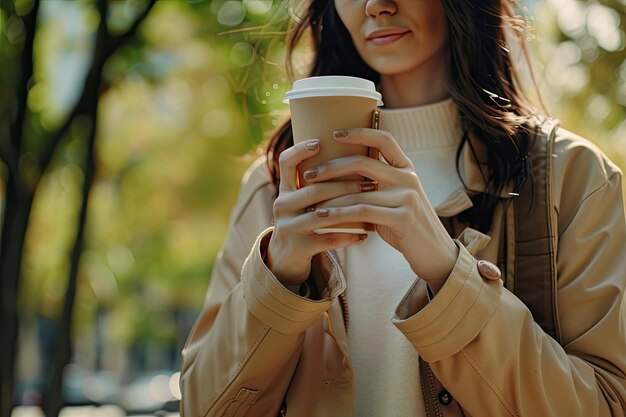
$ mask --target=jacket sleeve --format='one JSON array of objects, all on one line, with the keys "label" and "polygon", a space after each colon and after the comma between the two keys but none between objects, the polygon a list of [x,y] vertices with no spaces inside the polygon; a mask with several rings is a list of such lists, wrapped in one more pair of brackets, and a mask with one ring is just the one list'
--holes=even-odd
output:
[{"label": "jacket sleeve", "polygon": [[278,412],[300,355],[306,329],[321,316],[345,285],[336,268],[328,283],[329,294],[327,298],[316,301],[301,297],[283,287],[265,265],[261,256],[262,247],[267,244],[272,231],[270,226],[273,188],[262,163],[257,162],[244,177],[238,203],[231,215],[229,229],[225,243],[214,265],[208,294],[205,305],[190,334],[183,352],[183,365],[181,373],[181,416],[188,417],[252,415],[275,416]]},{"label": "jacket sleeve", "polygon": [[477,260],[462,246],[457,262],[447,282],[431,301],[422,305],[410,305],[410,292],[401,303],[393,321],[411,342],[421,357],[428,362],[438,379],[469,414],[475,416],[528,416],[605,417],[626,415],[626,305],[624,295],[626,276],[626,228],[620,171],[588,144],[582,145],[573,141],[558,147],[564,160],[555,176],[562,179],[557,195],[559,234],[557,261],[558,314],[561,326],[562,346],[544,332],[534,321],[528,308],[498,281],[482,279],[477,269]]}]

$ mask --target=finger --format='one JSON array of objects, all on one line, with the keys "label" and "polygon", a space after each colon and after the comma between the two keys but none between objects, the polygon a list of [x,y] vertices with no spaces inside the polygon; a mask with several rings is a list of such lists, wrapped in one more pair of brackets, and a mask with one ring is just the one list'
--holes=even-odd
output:
[{"label": "finger", "polygon": [[367,128],[353,128],[349,129],[334,131],[333,134],[336,140],[341,142],[355,144],[377,148],[390,165],[399,168],[412,167],[412,163],[402,150],[396,141],[390,133],[386,131]]},{"label": "finger", "polygon": [[311,248],[313,254],[317,254],[327,250],[336,249],[350,246],[364,242],[368,235],[366,234],[358,234],[336,233],[330,233],[321,235],[315,234],[311,236],[311,242],[309,247]]},{"label": "finger", "polygon": [[417,193],[410,189],[405,189],[391,188],[379,191],[375,191],[362,193],[355,193],[336,197],[323,202],[315,206],[316,209],[335,207],[344,207],[365,204],[369,205],[393,208],[404,207],[415,207],[419,197]]},{"label": "finger", "polygon": [[320,145],[318,139],[314,139],[298,143],[282,152],[279,158],[280,188],[289,191],[293,191],[297,189],[296,184],[296,180],[297,172],[296,168],[302,161],[315,155],[319,152]]},{"label": "finger", "polygon": [[415,175],[412,169],[402,170],[374,159],[361,155],[352,155],[327,161],[319,165],[304,172],[304,177],[306,181],[310,183],[326,181],[347,176],[357,174],[372,179],[385,186],[413,185]]},{"label": "finger", "polygon": [[[282,227],[295,235],[312,235],[316,233],[313,231],[321,228],[329,227],[346,222],[364,222],[390,226],[399,221],[408,221],[410,212],[409,208],[403,207],[393,208],[376,206],[364,204],[343,207],[317,208],[313,211],[303,213],[290,219],[288,223]],[[403,218],[398,220],[399,216]]]},{"label": "finger", "polygon": [[330,227],[337,224],[347,222],[363,222],[386,226],[396,230],[398,225],[408,225],[410,221],[411,211],[407,208],[403,206],[395,208],[377,206],[365,204],[361,204],[344,207],[324,208],[318,209],[310,213],[306,213],[299,217],[308,216],[307,225],[313,222],[314,226],[312,230],[319,228]]},{"label": "finger", "polygon": [[371,182],[349,181],[327,181],[308,185],[297,190],[283,195],[275,200],[274,211],[275,215],[279,215],[283,213],[289,213],[300,212],[306,208],[315,206],[325,201],[333,199],[343,195],[371,191],[376,184]]}]

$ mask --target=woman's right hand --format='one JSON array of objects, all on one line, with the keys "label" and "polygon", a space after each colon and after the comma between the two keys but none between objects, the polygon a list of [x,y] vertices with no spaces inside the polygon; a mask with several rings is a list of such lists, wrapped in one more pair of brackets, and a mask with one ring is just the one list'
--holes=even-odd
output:
[{"label": "woman's right hand", "polygon": [[315,183],[299,189],[296,185],[297,167],[301,162],[318,154],[320,145],[318,139],[301,142],[282,152],[279,158],[280,180],[279,192],[273,206],[274,223],[275,227],[269,241],[266,262],[268,267],[283,285],[294,285],[303,283],[310,274],[312,257],[326,250],[345,247],[363,242],[367,235],[339,233],[316,234],[313,230],[324,226],[322,221],[311,208],[320,203],[344,195],[361,193],[361,181],[333,181]]}]

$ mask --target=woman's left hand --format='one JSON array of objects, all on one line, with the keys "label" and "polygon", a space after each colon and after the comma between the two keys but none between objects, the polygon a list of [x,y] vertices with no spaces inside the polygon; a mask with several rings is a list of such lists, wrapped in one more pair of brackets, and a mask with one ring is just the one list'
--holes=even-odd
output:
[{"label": "woman's left hand", "polygon": [[308,182],[321,182],[356,174],[372,179],[378,183],[377,190],[373,191],[347,195],[330,200],[316,206],[316,215],[336,219],[337,223],[348,222],[367,222],[375,225],[377,233],[388,243],[403,254],[414,272],[427,282],[432,291],[436,293],[441,287],[454,267],[458,253],[458,249],[442,224],[425,194],[411,161],[403,152],[389,132],[365,128],[354,128],[334,132],[335,140],[377,148],[388,163],[361,155],[338,158],[324,163],[303,173]]}]

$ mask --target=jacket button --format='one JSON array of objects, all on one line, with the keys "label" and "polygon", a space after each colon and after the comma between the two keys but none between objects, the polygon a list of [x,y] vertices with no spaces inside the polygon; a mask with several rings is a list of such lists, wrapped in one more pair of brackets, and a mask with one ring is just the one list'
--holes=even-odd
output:
[{"label": "jacket button", "polygon": [[484,260],[479,260],[477,264],[478,271],[483,278],[487,280],[497,280],[501,278],[501,273],[498,267],[492,263]]},{"label": "jacket button", "polygon": [[447,390],[442,390],[438,395],[438,399],[441,404],[445,405],[449,405],[452,401],[452,399],[453,399],[451,395]]}]

